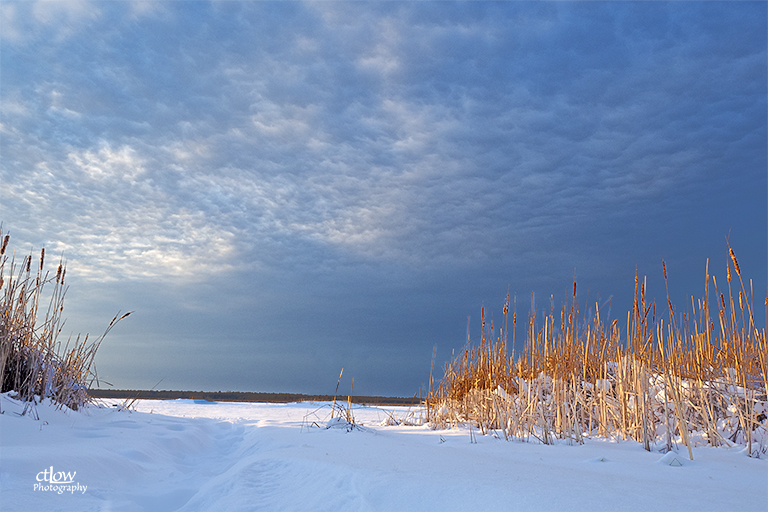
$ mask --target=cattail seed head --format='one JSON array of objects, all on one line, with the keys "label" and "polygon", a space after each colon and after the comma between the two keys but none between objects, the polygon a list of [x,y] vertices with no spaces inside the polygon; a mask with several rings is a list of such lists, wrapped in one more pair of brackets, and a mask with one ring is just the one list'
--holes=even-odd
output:
[{"label": "cattail seed head", "polygon": [[731,269],[729,265],[727,265],[727,281],[730,285],[731,279]]},{"label": "cattail seed head", "polygon": [[734,265],[734,267],[738,276],[741,277],[740,274],[740,269],[733,250],[729,246],[729,250],[730,256]]},{"label": "cattail seed head", "polygon": [[5,252],[9,241],[9,235],[6,235],[3,240],[2,243],[2,245],[0,245],[0,256],[4,255]]},{"label": "cattail seed head", "polygon": [[663,259],[662,261],[663,271],[664,279],[667,280],[667,273],[665,263]]},{"label": "cattail seed head", "polygon": [[45,249],[43,248],[41,248],[40,261],[40,271],[44,270],[43,269],[45,256]]},{"label": "cattail seed head", "polygon": [[26,258],[26,271],[28,274],[31,270],[31,254],[30,256]]}]

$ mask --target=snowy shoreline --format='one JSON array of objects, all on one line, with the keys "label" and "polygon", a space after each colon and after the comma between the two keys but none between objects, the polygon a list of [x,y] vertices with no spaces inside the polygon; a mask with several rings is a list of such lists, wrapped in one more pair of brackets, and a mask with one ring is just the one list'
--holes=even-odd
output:
[{"label": "snowy shoreline", "polygon": [[[34,415],[19,416],[24,406],[4,393],[0,399],[0,489],[4,510],[220,511],[261,510],[628,510],[764,511],[768,505],[768,461],[748,457],[743,448],[695,447],[693,462],[682,445],[676,455],[644,451],[638,442],[588,439],[584,445],[545,445],[505,441],[491,435],[471,434],[468,426],[436,431],[425,425],[408,425],[404,418],[418,419],[418,408],[352,406],[358,429],[325,428],[331,415],[329,403],[208,403],[191,400],[144,400],[136,402],[134,411],[120,410],[120,400],[105,400],[82,411],[58,410],[47,402],[36,406]],[[69,485],[85,491],[61,492],[36,490],[71,476]]]}]

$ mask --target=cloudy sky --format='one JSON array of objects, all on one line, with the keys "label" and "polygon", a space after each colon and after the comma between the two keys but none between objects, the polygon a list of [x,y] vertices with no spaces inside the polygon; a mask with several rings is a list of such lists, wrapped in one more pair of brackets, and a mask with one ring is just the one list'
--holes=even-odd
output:
[{"label": "cloudy sky", "polygon": [[136,311],[109,335],[97,359],[100,377],[121,388],[190,389],[332,393],[340,369],[359,394],[413,395],[427,382],[434,345],[440,366],[471,334],[479,334],[481,305],[500,319],[506,291],[518,296],[518,315],[547,309],[561,304],[577,279],[581,308],[610,305],[612,318],[624,318],[632,300],[635,272],[648,276],[649,295],[666,302],[661,263],[666,260],[671,296],[681,310],[703,291],[706,259],[723,283],[729,238],[745,276],[753,279],[756,303],[762,306],[767,283],[767,4],[763,2],[350,3],[342,2],[3,2],[0,8],[0,219],[17,253],[45,250],[68,261],[67,332],[101,332],[116,311]]}]

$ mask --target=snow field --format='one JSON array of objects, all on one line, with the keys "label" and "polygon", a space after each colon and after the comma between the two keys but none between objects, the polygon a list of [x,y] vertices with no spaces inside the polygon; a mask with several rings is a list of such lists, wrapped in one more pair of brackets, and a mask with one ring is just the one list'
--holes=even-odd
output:
[{"label": "snow field", "polygon": [[[651,510],[744,511],[768,509],[768,461],[747,457],[743,448],[696,447],[691,462],[684,446],[671,455],[644,451],[639,443],[588,439],[584,445],[545,445],[505,441],[462,426],[448,430],[433,430],[427,425],[393,425],[392,417],[407,418],[409,408],[352,406],[358,429],[327,428],[331,404],[200,403],[190,400],[136,402],[135,411],[120,410],[118,401],[105,401],[102,407],[89,407],[83,411],[57,410],[46,401],[35,408],[39,419],[19,415],[24,405],[5,394],[0,399],[0,497],[4,511],[164,511],[327,510],[534,510]],[[75,472],[74,483],[87,488],[84,492],[48,492],[32,490],[48,468],[54,473]]]}]

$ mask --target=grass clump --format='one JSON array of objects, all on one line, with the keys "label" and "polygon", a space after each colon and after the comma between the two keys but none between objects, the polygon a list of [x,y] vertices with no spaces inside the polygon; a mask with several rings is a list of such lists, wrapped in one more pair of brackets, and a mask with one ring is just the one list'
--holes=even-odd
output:
[{"label": "grass clump", "polygon": [[10,255],[8,249],[10,237],[0,229],[0,373],[3,377],[0,392],[14,392],[16,398],[31,405],[44,397],[75,410],[89,402],[88,388],[95,378],[94,357],[103,339],[116,323],[130,314],[115,315],[103,335],[95,339],[78,336],[73,340],[70,336],[63,345],[59,340],[64,323],[62,316],[66,291],[66,264],[60,259],[54,273],[45,269],[45,248],[41,249],[39,259],[30,254],[17,261],[15,253]]},{"label": "grass clump", "polygon": [[[734,253],[729,244],[726,290],[720,291],[707,263],[705,293],[700,300],[691,299],[694,313],[676,311],[667,295],[666,312],[657,314],[655,303],[646,302],[646,281],[635,277],[634,305],[622,326],[618,320],[605,324],[597,303],[594,316],[580,323],[575,282],[571,303],[539,320],[533,312],[527,321],[522,351],[515,353],[514,335],[517,318],[507,295],[501,329],[497,332],[481,310],[482,329],[479,344],[468,343],[446,366],[443,379],[426,400],[428,418],[436,428],[468,422],[484,432],[501,430],[505,438],[550,444],[563,441],[581,443],[587,435],[638,441],[648,450],[670,451],[677,442],[685,446],[691,459],[694,445],[743,446],[749,455],[759,457],[768,452],[768,400],[766,396],[768,368],[768,346],[765,329],[758,329],[754,321],[752,284],[746,287]],[[513,331],[512,344],[508,346],[507,327],[511,316]],[[710,281],[714,290],[715,304],[710,303]]]}]

